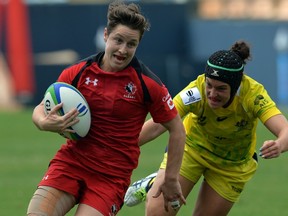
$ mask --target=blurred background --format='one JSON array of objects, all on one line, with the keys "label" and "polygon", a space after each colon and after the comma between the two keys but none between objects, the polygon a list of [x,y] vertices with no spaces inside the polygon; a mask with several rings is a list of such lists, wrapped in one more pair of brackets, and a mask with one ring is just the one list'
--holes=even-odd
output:
[{"label": "blurred background", "polygon": [[[288,0],[143,0],[134,2],[140,4],[142,10],[151,22],[151,30],[145,34],[141,44],[137,51],[137,56],[145,62],[164,82],[173,96],[204,70],[206,60],[210,54],[219,49],[228,49],[237,40],[245,40],[251,45],[252,61],[247,64],[246,73],[265,85],[271,97],[282,106],[288,106]],[[99,0],[0,0],[0,108],[9,110],[32,106],[39,103],[47,87],[56,80],[61,71],[66,67],[85,57],[104,49],[103,30],[106,24],[107,5],[112,1]]]},{"label": "blurred background", "polygon": [[[1,133],[0,150],[0,216],[13,215],[24,215],[29,201],[50,160],[64,140],[61,136],[37,130],[31,120],[32,108],[41,101],[47,87],[56,80],[63,69],[83,58],[104,49],[103,30],[106,24],[106,16],[109,0],[0,0],[0,129]],[[140,4],[143,12],[151,21],[151,31],[145,33],[136,55],[147,64],[153,72],[159,76],[169,89],[173,96],[204,71],[206,60],[212,53],[220,49],[228,49],[236,40],[245,40],[251,45],[252,59],[244,69],[247,74],[264,84],[270,95],[282,108],[287,117],[288,99],[288,0],[141,0],[132,2]],[[271,160],[259,159],[259,171],[247,186],[240,200],[230,214],[234,216],[270,216],[287,215],[287,204],[288,194],[286,188],[288,172],[287,167],[287,160],[285,156]],[[166,136],[163,136],[152,145],[143,146],[139,166],[132,175],[132,181],[138,180],[158,169],[167,140]],[[274,139],[272,134],[260,123],[256,152],[265,140]],[[132,208],[125,207],[119,215],[143,215],[144,203]],[[180,215],[191,215],[197,191],[189,197],[189,204],[181,209]]]}]

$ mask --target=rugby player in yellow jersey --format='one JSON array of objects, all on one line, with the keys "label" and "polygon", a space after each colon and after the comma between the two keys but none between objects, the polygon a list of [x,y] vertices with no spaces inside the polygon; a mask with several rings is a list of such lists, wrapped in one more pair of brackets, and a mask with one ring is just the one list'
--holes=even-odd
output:
[{"label": "rugby player in yellow jersey", "polygon": [[[227,215],[243,190],[245,185],[253,176],[257,168],[256,139],[256,130],[258,119],[276,136],[275,140],[268,140],[263,143],[259,155],[265,159],[275,158],[288,149],[288,126],[287,121],[268,94],[263,85],[243,73],[245,65],[250,58],[250,47],[245,41],[238,41],[228,50],[221,50],[216,52],[209,57],[204,73],[182,90],[173,100],[176,107],[183,120],[186,131],[186,141],[185,150],[180,171],[179,179],[184,197],[186,198],[200,178],[204,177],[192,216],[222,216]],[[181,200],[176,200],[169,205],[164,205],[162,196],[158,189],[164,180],[167,157],[165,152],[163,161],[157,174],[151,175],[131,185],[126,194],[124,203],[128,206],[133,206],[146,199],[146,216],[168,216],[176,215],[182,204]],[[165,130],[161,125],[154,123],[151,118],[145,124],[140,135],[140,145],[150,141],[162,134]]]}]

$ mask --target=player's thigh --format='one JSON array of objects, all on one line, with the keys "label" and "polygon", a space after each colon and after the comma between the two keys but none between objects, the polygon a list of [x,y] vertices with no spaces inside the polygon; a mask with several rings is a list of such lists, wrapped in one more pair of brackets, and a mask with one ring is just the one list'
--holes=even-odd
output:
[{"label": "player's thigh", "polygon": [[55,216],[64,215],[68,212],[75,206],[76,202],[74,196],[70,194],[65,192],[51,187],[45,186],[39,186],[35,192],[33,196],[30,201],[27,212],[27,215],[31,216],[38,215],[44,215]]},{"label": "player's thigh", "polygon": [[195,208],[193,214],[193,216],[227,216],[234,203],[225,199],[221,196],[204,180],[201,186],[198,196]]},{"label": "player's thigh", "polygon": [[99,211],[92,207],[88,205],[84,204],[79,204],[79,205],[75,214],[75,216],[103,216],[103,214],[99,212]]},{"label": "player's thigh", "polygon": [[[162,193],[159,197],[155,198],[152,196],[156,195],[159,188],[162,184],[164,180],[165,176],[165,169],[160,169],[154,182],[152,187],[149,191],[147,195],[146,204],[146,216],[160,216],[158,215],[165,216],[171,216],[176,215],[178,211],[173,210],[169,205],[169,212],[166,212],[164,208],[164,199],[162,195]],[[195,184],[187,179],[181,176],[179,176],[179,181],[181,186],[182,192],[184,197],[187,198],[187,197],[193,188]],[[182,202],[181,205],[183,204]]]}]

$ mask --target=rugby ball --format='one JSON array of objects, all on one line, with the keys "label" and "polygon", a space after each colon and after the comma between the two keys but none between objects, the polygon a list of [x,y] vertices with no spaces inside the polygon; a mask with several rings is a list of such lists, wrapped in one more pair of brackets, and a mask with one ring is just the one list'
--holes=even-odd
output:
[{"label": "rugby ball", "polygon": [[79,112],[78,117],[80,121],[71,127],[76,133],[65,132],[59,135],[72,140],[78,140],[86,136],[90,128],[91,122],[91,115],[89,106],[86,100],[79,90],[73,86],[69,84],[62,82],[55,82],[48,87],[45,93],[44,98],[44,111],[46,115],[58,104],[62,102],[63,104],[62,108],[58,110],[58,114],[62,116],[71,110],[76,107]]}]

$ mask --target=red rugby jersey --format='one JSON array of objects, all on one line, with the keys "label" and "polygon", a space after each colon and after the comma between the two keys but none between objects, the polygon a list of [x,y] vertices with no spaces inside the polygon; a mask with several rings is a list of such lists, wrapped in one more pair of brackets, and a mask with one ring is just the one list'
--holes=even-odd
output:
[{"label": "red rugby jersey", "polygon": [[[138,159],[140,152],[138,141],[139,134],[146,117],[149,111],[155,122],[163,123],[172,120],[177,114],[171,97],[167,89],[156,75],[151,72],[148,68],[134,57],[129,66],[122,71],[114,72],[104,72],[98,65],[104,53],[100,53],[97,56],[97,60],[84,70],[79,79],[77,87],[86,99],[90,107],[92,120],[90,130],[87,136],[77,141],[67,140],[67,145],[63,145],[56,155],[55,159],[65,160],[74,164],[75,160],[91,170],[95,170],[115,176],[129,177],[138,164]],[[74,78],[87,61],[83,61],[65,69],[58,78],[59,82],[71,83]],[[134,68],[138,68],[148,89],[151,99],[150,103],[144,103],[142,86],[139,78]],[[73,155],[73,158],[64,156],[66,151]]]}]

